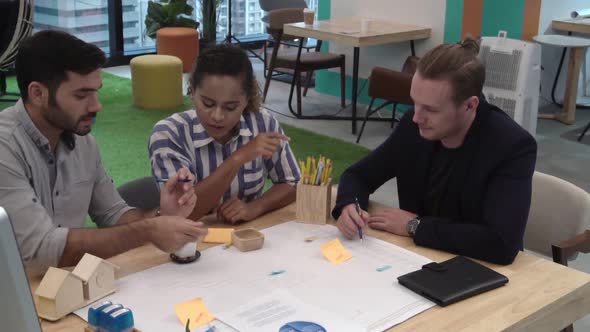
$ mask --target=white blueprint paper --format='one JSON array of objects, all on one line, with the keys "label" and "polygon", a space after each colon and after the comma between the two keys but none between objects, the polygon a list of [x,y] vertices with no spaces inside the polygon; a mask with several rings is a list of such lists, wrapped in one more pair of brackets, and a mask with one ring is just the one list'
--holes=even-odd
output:
[{"label": "white blueprint paper", "polygon": [[[220,246],[203,251],[200,259],[195,263],[184,265],[169,263],[154,267],[117,280],[119,291],[105,298],[130,308],[133,312],[137,328],[144,332],[174,331],[183,329],[174,312],[174,305],[198,297],[202,298],[213,315],[226,312],[260,298],[276,290],[286,290],[304,303],[361,326],[367,331],[381,331],[400,323],[435,305],[397,283],[398,276],[421,268],[429,259],[389,243],[367,236],[362,243],[357,240],[347,240],[341,237],[336,227],[329,225],[312,225],[294,222],[288,222],[263,230],[265,241],[262,249],[248,252],[241,252],[233,247],[226,249]],[[320,250],[321,244],[337,237],[354,257],[340,265],[332,264],[324,258]],[[87,307],[75,312],[83,319],[87,319]],[[312,236],[317,237],[312,243],[303,241]],[[285,271],[278,274],[272,274],[277,271]]]}]

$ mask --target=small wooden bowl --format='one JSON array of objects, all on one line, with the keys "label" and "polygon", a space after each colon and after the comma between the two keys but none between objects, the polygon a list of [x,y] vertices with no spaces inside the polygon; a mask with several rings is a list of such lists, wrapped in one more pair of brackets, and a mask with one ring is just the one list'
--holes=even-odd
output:
[{"label": "small wooden bowl", "polygon": [[263,245],[264,241],[264,235],[260,232],[251,228],[246,229],[238,230],[233,232],[232,237],[232,245],[233,245],[243,252],[260,249]]}]

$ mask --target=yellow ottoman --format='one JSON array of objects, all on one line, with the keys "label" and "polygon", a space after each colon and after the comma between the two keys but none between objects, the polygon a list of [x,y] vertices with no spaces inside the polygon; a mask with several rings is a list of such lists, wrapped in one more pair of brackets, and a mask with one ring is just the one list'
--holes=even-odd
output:
[{"label": "yellow ottoman", "polygon": [[183,105],[182,84],[182,62],[178,57],[166,55],[144,55],[133,58],[130,63],[134,104],[138,107],[144,109],[168,109]]}]

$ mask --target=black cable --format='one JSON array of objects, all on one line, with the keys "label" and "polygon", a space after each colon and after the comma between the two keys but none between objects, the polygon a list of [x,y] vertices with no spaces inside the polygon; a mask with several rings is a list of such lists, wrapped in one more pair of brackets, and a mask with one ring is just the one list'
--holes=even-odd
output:
[{"label": "black cable", "polygon": [[268,106],[264,105],[262,105],[262,107],[270,112],[292,119],[299,119],[296,117],[288,114],[282,113],[273,109]]},{"label": "black cable", "polygon": [[352,104],[349,104],[344,107],[342,107],[336,112],[332,114],[322,114],[310,116],[306,116],[305,118],[300,118],[288,114],[282,113],[273,109],[268,106],[265,105],[261,106],[269,111],[285,117],[293,119],[306,120],[312,120],[316,118],[320,120],[330,120],[325,118],[328,117],[335,117],[350,106]]},{"label": "black cable", "polygon": [[[556,89],[557,85],[560,75],[563,64],[567,49],[567,47],[564,47],[562,53],[557,70],[557,72],[552,86],[551,95],[552,103],[557,106],[561,108],[563,107],[563,104],[556,101],[555,94]],[[584,105],[576,104],[576,108],[583,109],[590,109],[590,105]],[[568,36],[572,35],[572,31],[568,31]],[[573,93],[577,93],[577,91]]]}]

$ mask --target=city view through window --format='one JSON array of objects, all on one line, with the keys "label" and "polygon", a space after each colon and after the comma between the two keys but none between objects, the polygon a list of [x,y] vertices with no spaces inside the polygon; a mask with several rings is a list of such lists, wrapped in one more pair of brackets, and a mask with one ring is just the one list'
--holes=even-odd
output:
[{"label": "city view through window", "polygon": [[[74,0],[70,1],[56,0],[36,0],[34,14],[35,30],[56,29],[65,31],[96,45],[109,54],[109,44],[108,0]],[[145,26],[144,22],[147,11],[148,1],[144,0],[122,0],[123,14],[123,29],[124,49],[126,54],[154,51],[155,41],[145,35]],[[244,41],[266,38],[264,24],[261,20],[264,14],[259,5],[259,0],[232,0],[232,34]],[[218,10],[218,20],[217,35],[218,39],[224,38],[228,30],[228,0],[221,0]],[[193,0],[189,2],[194,8],[193,18],[200,22],[200,0]],[[310,8],[317,9],[318,0],[306,0]]]}]

